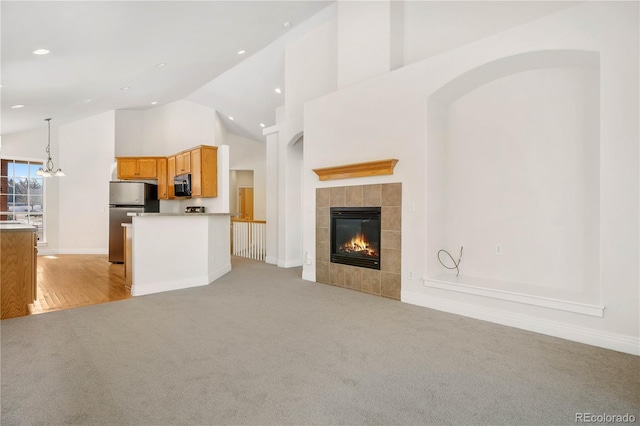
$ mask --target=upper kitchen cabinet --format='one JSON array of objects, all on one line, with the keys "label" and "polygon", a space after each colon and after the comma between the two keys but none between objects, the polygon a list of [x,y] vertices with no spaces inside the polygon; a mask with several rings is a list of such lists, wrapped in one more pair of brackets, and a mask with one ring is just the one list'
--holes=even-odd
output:
[{"label": "upper kitchen cabinet", "polygon": [[170,197],[169,191],[168,170],[168,162],[167,158],[157,158],[157,170],[158,192],[158,199],[169,199]]},{"label": "upper kitchen cabinet", "polygon": [[172,156],[167,158],[167,174],[168,196],[169,199],[173,199],[175,196],[175,191],[174,178],[176,175],[176,156]]},{"label": "upper kitchen cabinet", "polygon": [[212,146],[202,145],[190,151],[192,186],[192,197],[217,197],[218,193],[217,180],[217,146]]},{"label": "upper kitchen cabinet", "polygon": [[158,168],[157,163],[158,157],[117,157],[117,168],[118,172],[117,177],[122,180],[131,179],[158,179]]},{"label": "upper kitchen cabinet", "polygon": [[186,174],[191,172],[191,152],[183,152],[175,156],[175,174],[178,175]]}]

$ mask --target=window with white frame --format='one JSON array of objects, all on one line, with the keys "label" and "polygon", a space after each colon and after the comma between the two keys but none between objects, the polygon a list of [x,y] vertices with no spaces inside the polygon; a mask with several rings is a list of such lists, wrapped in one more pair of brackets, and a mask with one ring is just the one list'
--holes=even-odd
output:
[{"label": "window with white frame", "polygon": [[3,158],[0,161],[0,220],[7,221],[15,221],[37,227],[37,235],[39,244],[45,242],[44,215],[44,178],[36,175],[37,170],[44,166],[41,161],[20,160]]}]

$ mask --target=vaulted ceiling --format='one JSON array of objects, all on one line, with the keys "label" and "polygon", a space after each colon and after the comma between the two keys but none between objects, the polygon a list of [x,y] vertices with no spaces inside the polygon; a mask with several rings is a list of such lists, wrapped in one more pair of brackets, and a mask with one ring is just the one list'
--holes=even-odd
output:
[{"label": "vaulted ceiling", "polygon": [[[253,56],[276,40],[293,36],[300,24],[330,4],[324,1],[1,1],[1,135],[45,127],[44,118],[53,118],[52,124],[63,124],[113,109],[148,109],[185,98],[216,108],[225,118],[233,114],[235,132],[258,139],[262,138],[261,122],[267,126],[275,124],[275,108],[283,103],[283,97],[273,91],[284,84],[284,42],[271,48],[269,55]],[[241,71],[234,75],[233,69],[249,58],[254,58]],[[49,54],[39,55],[32,53],[37,49],[48,49]],[[222,83],[212,84],[221,75]]]}]

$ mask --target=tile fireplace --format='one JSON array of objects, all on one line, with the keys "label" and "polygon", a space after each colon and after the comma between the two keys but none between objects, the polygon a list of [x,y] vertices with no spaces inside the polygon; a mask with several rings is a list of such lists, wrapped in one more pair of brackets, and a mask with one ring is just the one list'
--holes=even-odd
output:
[{"label": "tile fireplace", "polygon": [[399,300],[401,291],[401,229],[402,183],[397,183],[362,185],[320,188],[316,188],[316,282],[333,285]]}]

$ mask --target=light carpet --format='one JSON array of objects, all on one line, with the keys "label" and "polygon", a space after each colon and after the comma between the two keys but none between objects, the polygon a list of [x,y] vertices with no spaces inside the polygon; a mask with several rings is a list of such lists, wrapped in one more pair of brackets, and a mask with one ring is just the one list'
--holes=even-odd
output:
[{"label": "light carpet", "polygon": [[61,424],[206,425],[229,424],[269,425],[290,424],[478,425],[482,424],[531,425],[575,424],[576,413],[633,414],[638,422],[640,362],[638,357],[423,308],[346,289],[301,280],[299,268],[283,269],[255,261],[233,258],[233,271],[208,286],[140,297],[105,304],[1,321],[1,425]]}]

